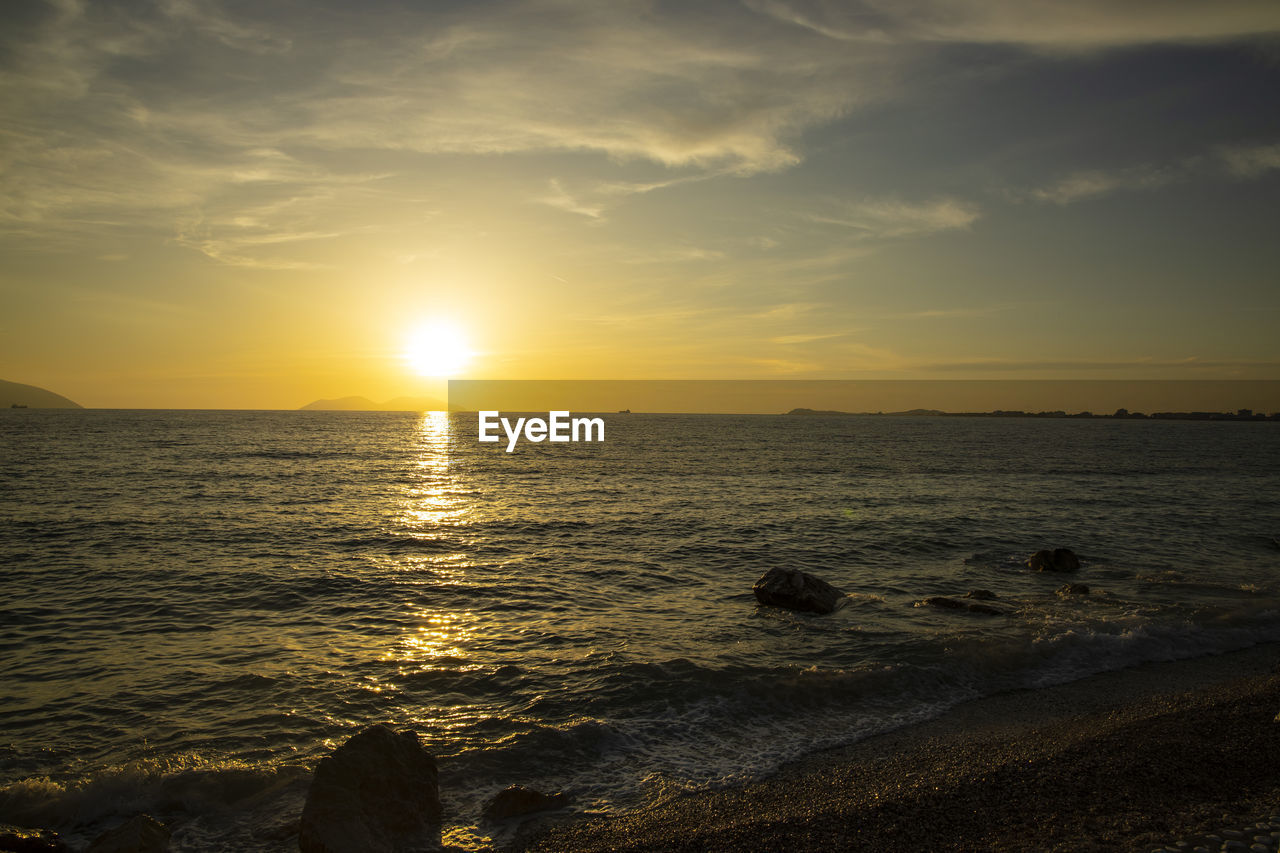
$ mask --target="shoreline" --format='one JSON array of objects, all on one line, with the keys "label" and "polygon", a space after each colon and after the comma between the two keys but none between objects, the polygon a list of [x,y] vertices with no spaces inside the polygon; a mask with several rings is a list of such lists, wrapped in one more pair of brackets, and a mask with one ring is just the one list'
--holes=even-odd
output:
[{"label": "shoreline", "polygon": [[524,824],[509,848],[520,851],[674,851],[762,849],[800,851],[835,849],[1065,851],[1151,850],[1183,840],[1216,848],[1212,833],[1251,827],[1280,813],[1280,644],[1272,643],[1226,654],[1152,664],[1091,676],[1071,683],[992,696],[959,705],[937,718],[797,760],[767,779],[736,788],[690,794],[613,816],[543,817]]}]

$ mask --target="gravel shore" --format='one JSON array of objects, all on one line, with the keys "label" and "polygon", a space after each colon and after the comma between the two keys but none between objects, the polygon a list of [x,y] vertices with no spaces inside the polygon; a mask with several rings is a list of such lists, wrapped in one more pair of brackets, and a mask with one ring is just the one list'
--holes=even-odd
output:
[{"label": "gravel shore", "polygon": [[843,749],[817,754],[769,779],[743,788],[686,796],[623,815],[532,826],[517,838],[516,850],[545,851],[872,850],[877,851],[1141,851],[1219,847],[1213,840],[1246,849],[1277,849],[1259,843],[1280,810],[1280,647],[1270,645],[1210,658],[1153,665],[1092,677],[1067,685],[994,697],[962,705],[938,720],[900,730]]}]

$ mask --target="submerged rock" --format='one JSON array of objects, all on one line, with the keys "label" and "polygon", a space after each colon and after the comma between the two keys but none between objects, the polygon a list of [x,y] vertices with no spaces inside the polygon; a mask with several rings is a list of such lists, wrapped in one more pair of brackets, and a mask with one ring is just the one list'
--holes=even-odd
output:
[{"label": "submerged rock", "polygon": [[162,824],[145,814],[138,814],[123,824],[98,836],[87,849],[87,853],[162,853],[167,850],[171,834]]},{"label": "submerged rock", "polygon": [[298,842],[302,853],[385,853],[437,845],[442,809],[439,797],[437,768],[431,755],[421,746],[417,734],[411,731],[396,732],[384,725],[376,725],[359,732],[318,764],[302,815]]},{"label": "submerged rock", "polygon": [[1030,556],[1025,563],[1028,567],[1037,571],[1052,571],[1065,572],[1078,570],[1080,566],[1079,560],[1074,552],[1066,548],[1058,548],[1051,551],[1047,550],[1041,550]]},{"label": "submerged rock", "polygon": [[54,831],[36,828],[26,828],[0,823],[0,850],[9,853],[67,853],[70,849]]},{"label": "submerged rock", "polygon": [[941,596],[933,596],[913,602],[915,607],[932,607],[940,609],[962,610],[987,615],[1006,615],[1007,611],[997,607],[977,601],[968,602]]},{"label": "submerged rock", "polygon": [[940,596],[933,596],[914,602],[914,607],[930,606],[943,609],[967,609],[967,605],[959,600]]},{"label": "submerged rock", "polygon": [[568,798],[562,793],[547,794],[519,785],[512,785],[497,794],[484,809],[484,818],[491,820],[501,820],[525,815],[540,811],[562,808],[568,804]]},{"label": "submerged rock", "polygon": [[1080,595],[1090,595],[1090,586],[1081,583],[1065,584],[1057,590],[1057,594],[1061,596]]},{"label": "submerged rock", "polygon": [[995,600],[999,598],[994,592],[984,589],[973,589],[966,593],[965,598],[979,600]]},{"label": "submerged rock", "polygon": [[758,601],[763,604],[822,614],[830,613],[847,603],[848,599],[843,592],[820,578],[799,570],[775,568],[770,570],[755,583],[753,591]]}]

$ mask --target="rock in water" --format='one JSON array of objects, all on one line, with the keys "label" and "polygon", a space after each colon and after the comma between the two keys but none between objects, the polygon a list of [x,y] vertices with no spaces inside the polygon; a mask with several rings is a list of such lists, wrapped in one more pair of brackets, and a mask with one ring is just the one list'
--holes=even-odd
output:
[{"label": "rock in water", "polygon": [[941,596],[934,596],[913,602],[913,607],[932,607],[940,609],[963,610],[988,615],[1008,615],[1006,611],[994,606],[982,603],[978,601],[967,602]]},{"label": "rock in water", "polygon": [[299,846],[302,853],[390,853],[437,845],[442,809],[439,797],[437,768],[434,760],[421,745],[416,732],[395,732],[385,725],[376,725],[359,732],[318,764],[300,822]]},{"label": "rock in water", "polygon": [[961,602],[951,598],[940,596],[934,596],[913,602],[915,607],[924,607],[929,606],[942,609],[967,609],[967,605]]},{"label": "rock in water", "polygon": [[44,829],[19,827],[0,823],[0,850],[9,853],[69,853],[70,849],[54,831]]},{"label": "rock in water", "polygon": [[755,583],[753,591],[759,603],[803,611],[824,614],[830,613],[847,603],[846,595],[830,584],[803,571],[775,568],[770,570]]},{"label": "rock in water", "polygon": [[562,792],[548,795],[520,785],[512,785],[497,794],[484,809],[484,816],[490,820],[502,820],[545,810],[560,808],[567,804],[567,798]]},{"label": "rock in water", "polygon": [[1080,595],[1090,595],[1090,588],[1087,584],[1074,583],[1062,586],[1057,590],[1057,594],[1061,596]]},{"label": "rock in water", "polygon": [[167,850],[171,833],[161,824],[146,814],[139,814],[120,826],[101,834],[90,844],[87,853],[163,853]]},{"label": "rock in water", "polygon": [[1025,564],[1036,571],[1054,571],[1063,572],[1079,570],[1080,566],[1078,558],[1074,552],[1066,548],[1059,548],[1052,551],[1046,550],[1039,551],[1029,557]]},{"label": "rock in water", "polygon": [[984,589],[972,589],[966,593],[965,598],[979,600],[995,600],[999,598],[994,592]]}]

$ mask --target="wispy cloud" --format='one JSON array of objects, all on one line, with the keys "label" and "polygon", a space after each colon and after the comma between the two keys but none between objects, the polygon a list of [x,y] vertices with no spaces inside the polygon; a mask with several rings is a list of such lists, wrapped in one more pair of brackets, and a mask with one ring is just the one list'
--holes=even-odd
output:
[{"label": "wispy cloud", "polygon": [[702,170],[688,174],[659,180],[643,181],[592,180],[583,183],[581,187],[570,191],[562,178],[548,179],[548,192],[531,198],[534,202],[570,213],[577,214],[598,222],[604,221],[608,211],[633,196],[643,195],[673,186],[707,180],[727,173],[719,170]]},{"label": "wispy cloud", "polygon": [[309,5],[305,28],[269,8],[227,7],[190,0],[158,0],[121,10],[77,0],[61,0],[50,12],[0,36],[8,67],[0,77],[0,106],[9,121],[0,143],[0,226],[12,231],[35,222],[46,228],[218,218],[229,187],[252,183],[275,188],[285,197],[339,180],[353,162],[369,163],[372,151],[420,173],[449,157],[565,153],[601,157],[606,164],[646,163],[670,171],[640,180],[555,181],[535,201],[597,221],[624,199],[710,176],[759,174],[789,168],[803,159],[795,144],[803,133],[893,90],[888,57],[851,53],[741,9],[716,16],[674,7],[658,16],[639,3],[583,4],[538,0],[489,6],[482,16],[461,8],[382,6],[355,14],[343,3]]},{"label": "wispy cloud", "polygon": [[549,192],[532,200],[536,202],[569,213],[580,215],[593,220],[603,219],[604,207],[599,205],[590,205],[570,195],[564,188],[559,179],[552,179],[548,182],[549,186]]},{"label": "wispy cloud", "polygon": [[1190,0],[1169,0],[1159,3],[1117,3],[1106,0],[1078,0],[1069,3],[1058,0],[904,0],[897,2],[830,3],[823,0],[748,0],[761,13],[834,40],[865,43],[959,42],[964,43],[994,43],[1063,50],[1093,49],[1129,45],[1201,42],[1280,31],[1280,8],[1267,0],[1223,0],[1211,4]]},{"label": "wispy cloud", "polygon": [[[0,36],[7,67],[0,76],[0,108],[8,120],[0,136],[0,228],[13,233],[147,228],[227,263],[297,264],[310,261],[266,253],[258,231],[245,238],[245,215],[289,243],[299,234],[347,233],[354,227],[351,200],[375,195],[352,187],[377,185],[385,205],[362,210],[376,228],[383,210],[458,204],[453,188],[391,188],[387,175],[447,175],[461,159],[560,158],[523,184],[522,199],[601,223],[623,202],[686,183],[784,172],[805,160],[805,135],[907,90],[916,60],[930,45],[979,42],[1062,49],[1238,37],[1280,30],[1280,6],[1272,2],[1171,0],[1161,4],[990,0],[827,3],[756,0],[747,5],[653,7],[639,0],[605,3],[528,0],[475,7],[380,3],[358,12],[339,0],[310,2],[304,27],[277,6],[166,0],[120,6],[60,0]],[[885,197],[830,205],[808,220],[845,229],[864,240],[891,239],[969,228],[982,214],[975,204],[942,195],[913,201]],[[1179,178],[1175,173],[1092,171],[1074,173],[1024,193],[1027,199],[1063,204],[1126,189],[1148,189]],[[1277,167],[1274,146],[1223,150],[1222,169],[1250,178]],[[245,213],[266,199],[318,198],[310,217]],[[195,221],[210,233],[196,235],[183,224]]]},{"label": "wispy cloud", "polygon": [[1099,170],[1088,170],[1073,173],[1047,186],[1032,189],[1025,194],[1027,198],[1034,201],[1065,205],[1109,195],[1121,191],[1136,191],[1157,189],[1181,178],[1182,170],[1159,170],[1147,167],[1110,172]]},{"label": "wispy cloud", "polygon": [[1189,357],[1180,359],[1137,358],[1125,360],[1088,360],[1026,361],[1010,359],[987,359],[924,363],[914,365],[921,370],[966,372],[985,371],[1001,372],[1072,371],[1083,373],[1143,370],[1230,373],[1256,370],[1273,371],[1280,368],[1280,361],[1226,360]]},{"label": "wispy cloud", "polygon": [[1280,144],[1226,147],[1219,151],[1219,155],[1228,172],[1235,177],[1244,178],[1257,178],[1271,171],[1280,170]]},{"label": "wispy cloud", "polygon": [[894,199],[873,199],[832,204],[829,211],[806,214],[806,218],[814,222],[843,227],[869,238],[894,238],[923,235],[943,231],[967,228],[981,217],[978,206],[956,199],[943,197],[915,203]]},{"label": "wispy cloud", "polygon": [[1237,179],[1257,179],[1280,167],[1280,144],[1260,144],[1247,146],[1221,146],[1209,153],[1190,156],[1160,164],[1144,164],[1121,169],[1092,169],[1076,171],[1043,186],[1007,193],[1013,201],[1030,201],[1065,205],[1104,197],[1120,192],[1138,192],[1155,190],[1196,179],[1231,177]]}]

